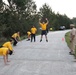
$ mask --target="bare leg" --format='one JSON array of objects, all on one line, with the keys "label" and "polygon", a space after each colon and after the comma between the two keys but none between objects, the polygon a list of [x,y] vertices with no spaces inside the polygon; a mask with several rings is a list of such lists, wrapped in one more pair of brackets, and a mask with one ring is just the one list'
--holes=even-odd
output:
[{"label": "bare leg", "polygon": [[46,41],[47,42],[48,42],[47,35],[45,35]]},{"label": "bare leg", "polygon": [[40,43],[42,41],[43,35],[41,35]]}]

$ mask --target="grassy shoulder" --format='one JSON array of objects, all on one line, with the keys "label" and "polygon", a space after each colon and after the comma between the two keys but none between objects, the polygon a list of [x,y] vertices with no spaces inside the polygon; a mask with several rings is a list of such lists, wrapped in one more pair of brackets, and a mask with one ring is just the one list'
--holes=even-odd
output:
[{"label": "grassy shoulder", "polygon": [[65,39],[69,48],[70,48],[70,32],[67,32],[65,35]]}]

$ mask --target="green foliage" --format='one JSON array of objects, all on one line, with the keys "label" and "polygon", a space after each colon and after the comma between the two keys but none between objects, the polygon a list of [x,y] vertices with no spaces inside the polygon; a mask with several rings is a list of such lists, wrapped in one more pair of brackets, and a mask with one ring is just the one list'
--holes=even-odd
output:
[{"label": "green foliage", "polygon": [[49,22],[49,29],[51,27],[55,29],[55,30],[59,30],[60,26],[65,26],[67,30],[68,28],[69,30],[69,25],[73,22],[65,15],[60,15],[59,13],[55,14],[49,6],[50,5],[45,4],[40,8],[40,12],[39,13],[41,18],[48,18]]},{"label": "green foliage", "polygon": [[3,19],[1,20],[0,21],[1,30],[3,35],[3,36],[7,37],[7,38],[11,36],[14,32],[20,31],[21,33],[21,35],[25,35],[28,29],[30,30],[32,24],[33,26],[34,24],[37,25],[35,24],[37,21],[36,22],[37,18],[35,20],[36,14],[36,6],[35,2],[34,2],[31,0],[8,0],[9,4],[10,5],[6,5],[5,3],[5,7],[6,7],[4,11],[3,9],[3,13],[0,13],[1,15],[0,14],[0,19]]},{"label": "green foliage", "polygon": [[74,19],[71,19],[74,25],[75,24],[76,26],[76,18],[72,18]]},{"label": "green foliage", "polygon": [[48,18],[49,21],[48,28],[51,28],[52,26],[53,30],[58,30],[60,26],[64,25],[66,28],[69,28],[69,24],[73,22],[65,15],[61,15],[58,13],[56,14],[54,13],[49,5],[45,4],[41,7],[39,13],[36,8],[37,7],[34,1],[32,0],[8,0],[9,5],[7,5],[0,0],[0,35],[1,33],[0,37],[4,37],[3,36],[7,38],[10,37],[11,37],[12,34],[18,31],[20,31],[21,35],[22,37],[22,35],[26,35],[26,32],[34,25],[37,29],[39,34],[40,30],[38,29],[40,28],[39,23],[39,18],[44,18],[42,19]]}]

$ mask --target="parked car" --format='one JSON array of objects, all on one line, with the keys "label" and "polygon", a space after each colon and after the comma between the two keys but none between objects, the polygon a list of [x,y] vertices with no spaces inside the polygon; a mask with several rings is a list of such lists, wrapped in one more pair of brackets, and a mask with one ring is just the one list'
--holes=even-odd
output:
[{"label": "parked car", "polygon": [[60,26],[60,30],[65,30],[65,26]]}]

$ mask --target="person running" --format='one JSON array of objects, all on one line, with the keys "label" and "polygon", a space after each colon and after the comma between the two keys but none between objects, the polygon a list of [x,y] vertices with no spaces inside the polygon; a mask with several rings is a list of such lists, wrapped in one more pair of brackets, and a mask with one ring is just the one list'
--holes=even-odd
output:
[{"label": "person running", "polygon": [[31,29],[31,43],[34,37],[34,43],[36,41],[36,37],[35,39],[37,30],[35,26],[34,25]]},{"label": "person running", "polygon": [[13,41],[15,42],[13,44],[15,47],[18,42],[19,39],[20,41],[20,32],[16,32],[18,33],[14,33],[12,36]]},{"label": "person running", "polygon": [[27,33],[28,38],[27,41],[29,41],[31,36],[31,32],[29,30]]},{"label": "person running", "polygon": [[47,35],[47,31],[48,19],[46,17],[46,21],[47,21],[45,24],[44,20],[41,24],[41,19],[39,19],[39,23],[41,27],[42,31],[41,33],[41,37],[40,42],[42,41],[43,35],[45,35],[46,41],[47,42],[48,42]]},{"label": "person running", "polygon": [[3,47],[1,48],[0,49],[0,56],[3,56],[5,66],[6,64],[7,66],[7,62],[9,62],[8,58],[8,54],[11,55],[12,55],[12,51],[7,48]]}]

